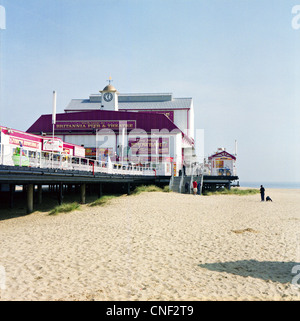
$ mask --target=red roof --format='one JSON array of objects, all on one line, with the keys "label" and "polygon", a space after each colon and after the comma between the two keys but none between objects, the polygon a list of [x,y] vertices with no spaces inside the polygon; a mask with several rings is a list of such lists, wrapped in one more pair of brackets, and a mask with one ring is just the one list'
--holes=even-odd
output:
[{"label": "red roof", "polygon": [[213,155],[212,155],[209,157],[208,158],[209,160],[213,158],[225,156],[223,157],[229,157],[235,160],[236,160],[236,157],[233,155],[225,151],[222,151],[217,153]]},{"label": "red roof", "polygon": [[[56,117],[57,124],[60,122],[66,122],[99,121],[135,121],[135,128],[144,130],[150,134],[152,129],[157,129],[159,130],[166,129],[171,132],[172,130],[182,132],[169,118],[162,114],[154,113],[133,112],[115,111],[109,111],[97,110],[99,111],[78,112],[57,114]],[[52,113],[47,115],[42,115],[26,132],[38,134],[41,132],[52,133]],[[55,134],[59,135],[60,133],[65,134],[70,130],[59,129],[55,128]],[[72,133],[78,133],[83,134],[83,130],[77,130],[72,128]],[[93,128],[89,128],[84,133],[93,134]]]}]

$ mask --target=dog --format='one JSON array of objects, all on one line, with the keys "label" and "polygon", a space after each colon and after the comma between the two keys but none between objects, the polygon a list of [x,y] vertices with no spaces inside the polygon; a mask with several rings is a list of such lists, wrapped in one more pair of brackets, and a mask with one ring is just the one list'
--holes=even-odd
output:
[{"label": "dog", "polygon": [[272,203],[272,199],[268,196],[266,197],[266,201],[271,201]]}]

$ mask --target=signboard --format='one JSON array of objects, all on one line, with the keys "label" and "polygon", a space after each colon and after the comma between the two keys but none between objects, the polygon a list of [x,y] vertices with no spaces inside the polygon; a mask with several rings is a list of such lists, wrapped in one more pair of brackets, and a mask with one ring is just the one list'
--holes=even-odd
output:
[{"label": "signboard", "polygon": [[54,138],[54,142],[52,138],[48,138],[43,140],[43,150],[46,151],[52,152],[53,151],[58,152],[62,152],[63,150],[63,144],[62,140],[58,139],[59,138]]},{"label": "signboard", "polygon": [[88,157],[96,156],[96,148],[85,148],[85,155]]},{"label": "signboard", "polygon": [[59,131],[68,131],[72,130],[77,131],[88,131],[96,129],[96,130],[107,129],[118,130],[123,127],[126,122],[127,130],[131,130],[136,128],[136,121],[134,120],[120,121],[115,120],[103,121],[90,121],[86,120],[88,121],[57,121],[56,126],[55,124],[55,129]]},{"label": "signboard", "polygon": [[79,157],[84,157],[86,156],[86,152],[84,147],[79,146],[75,146],[74,149],[74,156]]},{"label": "signboard", "polygon": [[18,145],[22,145],[22,147],[32,148],[37,149],[39,149],[39,142],[32,141],[16,137],[12,136],[10,136],[9,139],[9,144]]}]

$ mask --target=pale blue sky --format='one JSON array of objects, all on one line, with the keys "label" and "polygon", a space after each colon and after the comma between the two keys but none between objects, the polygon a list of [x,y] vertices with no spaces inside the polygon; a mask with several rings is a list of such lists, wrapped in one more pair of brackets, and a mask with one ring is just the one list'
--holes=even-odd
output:
[{"label": "pale blue sky", "polygon": [[25,131],[40,115],[52,112],[52,91],[57,90],[57,111],[61,113],[72,98],[86,98],[104,87],[109,76],[113,78],[115,87],[121,92],[172,92],[175,97],[193,97],[195,110],[195,127],[205,130],[205,155],[213,152],[219,147],[226,147],[229,152],[234,152],[234,140],[238,140],[238,172],[241,181],[258,181],[263,184],[269,181],[300,181],[300,31],[291,27],[293,5],[300,4],[300,0],[96,0],[0,0],[0,4],[6,8],[6,30],[1,30],[1,81],[0,124]]}]

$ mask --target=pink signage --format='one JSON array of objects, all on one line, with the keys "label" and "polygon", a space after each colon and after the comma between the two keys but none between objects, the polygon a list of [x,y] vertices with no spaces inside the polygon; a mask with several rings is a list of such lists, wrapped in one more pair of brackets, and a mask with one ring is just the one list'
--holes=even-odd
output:
[{"label": "pink signage", "polygon": [[39,143],[34,141],[31,141],[16,137],[10,136],[9,139],[9,144],[18,145],[22,144],[23,147],[33,148],[35,149],[39,149]]}]

